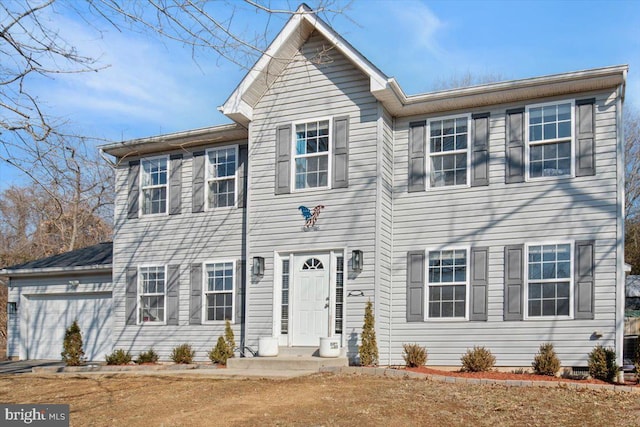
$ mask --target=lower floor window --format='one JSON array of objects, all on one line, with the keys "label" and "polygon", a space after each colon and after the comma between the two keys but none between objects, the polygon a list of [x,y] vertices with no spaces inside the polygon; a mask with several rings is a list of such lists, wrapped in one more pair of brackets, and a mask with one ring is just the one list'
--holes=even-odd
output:
[{"label": "lower floor window", "polygon": [[234,279],[234,262],[222,262],[220,263],[211,263],[205,265],[206,275],[205,291],[206,301],[206,321],[224,321],[226,320],[233,321],[233,301]]},{"label": "lower floor window", "polygon": [[141,323],[154,322],[165,322],[165,297],[166,281],[165,266],[155,266],[153,267],[140,267],[140,274],[139,309],[139,318]]},{"label": "lower floor window", "polygon": [[467,249],[457,249],[455,250],[429,251],[428,280],[428,318],[466,318],[467,286]]},{"label": "lower floor window", "polygon": [[570,316],[570,306],[572,275],[571,244],[546,244],[544,245],[528,245],[527,262],[527,294],[528,298],[527,305],[528,317],[554,316]]}]

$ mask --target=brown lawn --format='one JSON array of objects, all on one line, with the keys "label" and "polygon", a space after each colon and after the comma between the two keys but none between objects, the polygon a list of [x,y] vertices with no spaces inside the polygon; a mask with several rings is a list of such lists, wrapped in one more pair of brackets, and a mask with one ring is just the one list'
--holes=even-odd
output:
[{"label": "brown lawn", "polygon": [[71,426],[193,426],[252,425],[443,426],[636,426],[640,417],[640,394],[560,388],[511,388],[503,386],[441,383],[424,380],[347,375],[318,374],[310,377],[285,380],[219,380],[190,376],[140,376],[112,375],[60,376],[21,375],[0,377],[0,403],[65,403],[71,406]]}]

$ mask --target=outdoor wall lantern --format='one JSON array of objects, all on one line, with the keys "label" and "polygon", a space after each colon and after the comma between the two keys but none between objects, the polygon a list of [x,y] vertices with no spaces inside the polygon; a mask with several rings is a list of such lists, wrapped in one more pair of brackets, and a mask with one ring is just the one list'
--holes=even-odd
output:
[{"label": "outdoor wall lantern", "polygon": [[70,280],[69,283],[69,285],[75,288],[77,288],[78,287],[80,282],[78,281],[80,280]]},{"label": "outdoor wall lantern", "polygon": [[262,257],[253,257],[252,272],[254,276],[257,276],[262,277],[264,274],[265,263],[265,259]]},{"label": "outdoor wall lantern", "polygon": [[352,268],[354,272],[362,272],[363,268],[363,252],[360,250],[353,250],[352,253]]}]

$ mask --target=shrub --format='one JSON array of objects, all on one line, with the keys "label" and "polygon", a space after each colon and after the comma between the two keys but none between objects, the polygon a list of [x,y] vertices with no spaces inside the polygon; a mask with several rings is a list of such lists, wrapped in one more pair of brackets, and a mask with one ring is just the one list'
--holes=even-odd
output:
[{"label": "shrub", "polygon": [[591,377],[605,381],[612,382],[615,380],[618,371],[618,367],[616,363],[616,354],[614,350],[610,348],[606,348],[600,345],[596,345],[589,355],[588,360],[589,373]]},{"label": "shrub", "polygon": [[107,365],[126,365],[130,363],[132,359],[130,352],[122,349],[118,349],[109,355],[106,355],[105,357]]},{"label": "shrub", "polygon": [[212,362],[221,364],[226,365],[228,358],[232,357],[233,353],[229,351],[228,343],[223,336],[219,336],[216,346],[208,353],[209,358]]},{"label": "shrub", "polygon": [[555,376],[560,368],[560,361],[555,352],[551,343],[540,344],[539,352],[535,356],[532,365],[534,372],[540,375]]},{"label": "shrub", "polygon": [[236,346],[235,340],[234,333],[229,320],[226,320],[225,327],[225,341],[227,345],[229,353],[229,357],[233,357],[234,354],[234,350]]},{"label": "shrub", "polygon": [[157,363],[159,358],[158,354],[151,348],[148,351],[139,353],[137,360],[135,361],[137,364],[152,363]]},{"label": "shrub", "polygon": [[366,366],[377,365],[378,361],[378,351],[375,330],[375,322],[372,305],[371,301],[368,301],[365,307],[364,324],[362,334],[362,341],[359,347],[360,365]]},{"label": "shrub", "polygon": [[426,365],[428,354],[426,348],[422,347],[417,344],[403,344],[403,358],[407,367],[417,367]]},{"label": "shrub", "polygon": [[84,355],[82,336],[80,328],[76,320],[74,320],[72,324],[66,329],[63,344],[63,350],[61,353],[62,359],[67,366],[79,366],[83,364],[85,360]]},{"label": "shrub", "polygon": [[468,349],[466,353],[461,358],[463,372],[483,372],[490,371],[495,364],[495,358],[489,350],[483,347],[474,346],[472,350]]},{"label": "shrub", "polygon": [[188,364],[192,363],[195,353],[190,345],[185,343],[176,347],[172,351],[171,358],[175,363],[182,364]]}]

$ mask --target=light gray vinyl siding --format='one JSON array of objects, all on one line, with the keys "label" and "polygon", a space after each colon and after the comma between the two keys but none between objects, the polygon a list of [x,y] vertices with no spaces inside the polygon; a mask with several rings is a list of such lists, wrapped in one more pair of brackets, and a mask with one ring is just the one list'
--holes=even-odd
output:
[{"label": "light gray vinyl siding", "polygon": [[[272,336],[273,314],[274,252],[284,252],[340,250],[347,249],[345,256],[345,296],[351,291],[362,291],[362,296],[346,297],[344,330],[347,336],[343,339],[351,356],[355,355],[366,301],[375,301],[375,251],[377,191],[377,153],[378,103],[370,93],[368,79],[335,49],[328,52],[327,61],[316,65],[310,61],[328,42],[316,34],[311,37],[255,107],[250,130],[250,195],[248,219],[249,258],[260,256],[265,258],[265,275],[259,280],[254,278],[248,289],[247,330],[247,343],[251,346],[257,345],[258,336]],[[293,122],[349,116],[349,188],[310,190],[274,195],[275,179],[274,167],[276,128]],[[317,223],[318,231],[302,231],[304,220],[297,208],[302,205],[311,208],[317,205],[325,205]],[[351,252],[354,248],[364,252],[364,269],[360,274],[353,273],[350,266]]]},{"label": "light gray vinyl siding", "polygon": [[[474,345],[486,346],[494,353],[500,366],[529,366],[541,343],[552,342],[564,366],[586,366],[588,354],[595,344],[615,347],[616,284],[620,278],[616,276],[617,261],[622,262],[622,254],[617,253],[616,231],[618,206],[616,147],[617,141],[615,92],[580,94],[562,99],[596,98],[596,175],[505,184],[505,110],[524,107],[525,103],[484,107],[475,111],[445,112],[442,116],[458,113],[490,112],[490,152],[489,185],[485,187],[436,189],[411,193],[407,191],[408,135],[410,122],[439,116],[415,116],[396,119],[394,157],[393,246],[393,296],[392,353],[390,363],[402,363],[402,344],[415,342],[428,348],[430,365],[459,365],[459,357]],[[595,240],[595,315],[593,320],[530,320],[504,322],[503,317],[504,279],[504,246],[551,241],[570,241],[574,243],[582,240]],[[489,247],[489,269],[487,321],[444,321],[406,322],[406,251],[461,247]],[[603,332],[603,338],[594,341],[592,335],[595,330]],[[534,102],[554,101],[543,99]]]},{"label": "light gray vinyl siding", "polygon": [[392,205],[393,177],[393,120],[387,111],[380,107],[381,112],[379,121],[380,125],[378,129],[379,147],[379,168],[380,172],[378,181],[377,232],[376,242],[377,246],[376,265],[379,285],[377,290],[376,309],[379,354],[388,357],[391,350],[389,346],[392,332],[391,325],[391,310],[392,280],[391,271],[393,218]]},{"label": "light gray vinyl siding", "polygon": [[[142,216],[136,219],[126,219],[126,169],[118,168],[116,175],[116,188],[114,246],[114,347],[129,350],[134,355],[152,348],[159,353],[161,360],[169,360],[172,349],[182,343],[191,344],[196,352],[196,360],[207,360],[207,352],[213,348],[218,337],[224,333],[224,323],[196,325],[189,325],[190,264],[224,260],[235,260],[238,264],[244,257],[244,208],[226,207],[192,214],[193,152],[179,151],[183,154],[182,165],[181,200],[182,213],[178,215],[164,215]],[[179,265],[179,291],[178,325],[125,325],[126,268],[142,265]],[[236,319],[233,329],[238,345],[241,338],[241,319]],[[234,141],[223,145],[244,145],[247,141]],[[200,151],[216,145],[211,144],[193,150]],[[236,285],[241,281],[236,276]]]},{"label": "light gray vinyl siding", "polygon": [[[29,316],[43,316],[43,313],[34,313],[29,311],[29,297],[47,295],[56,296],[67,295],[71,296],[92,294],[96,293],[103,294],[112,294],[113,286],[111,274],[105,273],[81,274],[76,273],[67,275],[54,275],[18,278],[12,278],[8,291],[8,301],[17,303],[18,311],[17,315],[8,316],[7,333],[7,357],[15,357],[26,360],[27,355],[25,349],[27,339]],[[69,284],[69,280],[79,280],[79,285],[75,287]],[[101,319],[106,323],[110,319]],[[60,342],[60,351],[62,351],[62,342]],[[126,216],[126,209],[123,214]]]}]

